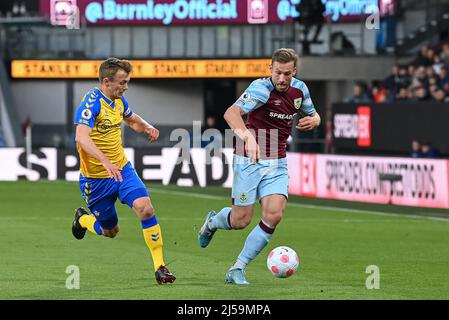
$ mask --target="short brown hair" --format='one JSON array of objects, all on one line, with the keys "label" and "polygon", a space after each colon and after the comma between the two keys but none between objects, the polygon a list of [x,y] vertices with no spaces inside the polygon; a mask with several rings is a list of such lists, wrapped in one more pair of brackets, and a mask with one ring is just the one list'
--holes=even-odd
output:
[{"label": "short brown hair", "polygon": [[274,52],[272,56],[272,63],[277,62],[283,63],[287,63],[293,61],[294,63],[295,68],[298,60],[298,56],[294,50],[289,48],[281,48],[274,51]]},{"label": "short brown hair", "polygon": [[132,70],[132,66],[129,61],[125,60],[118,59],[118,58],[111,57],[101,63],[99,70],[99,79],[101,84],[103,80],[103,79],[107,78],[112,80],[117,72],[121,70],[125,71],[128,75]]}]

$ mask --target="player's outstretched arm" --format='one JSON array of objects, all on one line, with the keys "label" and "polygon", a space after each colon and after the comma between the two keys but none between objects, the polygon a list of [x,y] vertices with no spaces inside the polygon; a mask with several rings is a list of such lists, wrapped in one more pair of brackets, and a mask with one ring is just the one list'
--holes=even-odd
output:
[{"label": "player's outstretched arm", "polygon": [[243,111],[240,107],[233,105],[226,110],[224,117],[229,126],[238,137],[244,141],[245,145],[245,150],[248,156],[253,162],[257,162],[260,157],[260,149],[254,136],[246,127],[242,117]]},{"label": "player's outstretched arm", "polygon": [[146,133],[150,142],[153,142],[157,140],[159,136],[159,130],[150,124],[137,114],[133,113],[130,117],[124,118],[125,122],[130,126],[130,128],[139,133]]},{"label": "player's outstretched arm", "polygon": [[296,128],[303,131],[308,131],[316,129],[320,124],[321,123],[321,119],[318,113],[315,112],[312,116],[308,116],[304,117],[299,120],[297,125]]},{"label": "player's outstretched arm", "polygon": [[123,181],[120,169],[117,165],[111,163],[101,150],[97,147],[91,138],[90,134],[92,130],[89,126],[78,124],[76,127],[76,135],[75,140],[88,155],[95,158],[100,161],[105,168],[111,176],[117,181]]}]

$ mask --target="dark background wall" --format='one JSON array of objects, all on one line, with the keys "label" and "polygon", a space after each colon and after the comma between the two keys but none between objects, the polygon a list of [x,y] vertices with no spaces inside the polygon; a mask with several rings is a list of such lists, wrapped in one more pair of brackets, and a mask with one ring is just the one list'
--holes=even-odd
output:
[{"label": "dark background wall", "polygon": [[383,153],[391,155],[409,155],[411,150],[411,143],[413,139],[431,142],[435,147],[439,149],[443,156],[449,156],[449,106],[443,103],[429,102],[403,102],[405,103],[383,104],[333,104],[333,116],[335,120],[335,114],[357,114],[357,108],[360,106],[369,106],[371,109],[371,146],[367,147],[361,147],[357,145],[357,139],[352,139],[334,138],[334,145],[336,153],[362,153],[366,154],[373,153]]}]

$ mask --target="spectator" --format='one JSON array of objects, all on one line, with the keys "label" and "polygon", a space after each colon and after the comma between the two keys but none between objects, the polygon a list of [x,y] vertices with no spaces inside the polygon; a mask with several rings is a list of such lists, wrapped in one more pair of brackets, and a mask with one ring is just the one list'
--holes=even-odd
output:
[{"label": "spectator", "polygon": [[430,99],[431,97],[427,89],[422,85],[419,85],[413,88],[413,90],[412,95],[413,93],[413,99],[416,101],[426,101]]},{"label": "spectator", "polygon": [[431,142],[426,141],[421,144],[421,154],[423,158],[438,158],[440,155],[438,149],[434,148],[431,143]]},{"label": "spectator", "polygon": [[392,67],[390,75],[380,82],[376,81],[372,83],[371,89],[363,82],[357,82],[354,87],[354,95],[343,100],[348,103],[367,103],[371,102],[380,103],[388,103],[396,101],[414,100],[415,101],[426,101],[449,102],[449,43],[442,43],[441,50],[427,47],[429,46],[423,46],[420,51],[417,58],[411,63],[407,65],[402,65],[396,64]]},{"label": "spectator", "polygon": [[411,78],[412,78],[414,74],[416,69],[415,65],[411,64],[410,65],[409,64],[407,68],[408,72],[408,76]]},{"label": "spectator", "polygon": [[434,70],[433,65],[432,66],[428,66],[426,69],[426,75],[427,79],[429,79],[436,76],[437,75]]},{"label": "spectator", "polygon": [[397,85],[399,77],[399,67],[398,65],[394,65],[392,68],[391,73],[383,82],[383,86],[390,92],[394,94],[398,91]]},{"label": "spectator", "polygon": [[449,83],[447,83],[443,86],[442,90],[443,89],[447,95],[449,95]]},{"label": "spectator", "polygon": [[427,88],[429,84],[428,81],[428,79],[426,75],[426,67],[422,66],[418,66],[415,71],[414,76],[411,81],[411,85],[413,90],[416,87],[423,86]]},{"label": "spectator", "polygon": [[442,47],[441,57],[441,61],[449,70],[449,43],[444,43]]},{"label": "spectator", "polygon": [[[430,83],[429,87],[429,91],[433,98],[435,92],[440,89],[436,83]],[[435,80],[434,79],[430,79],[434,81],[431,82],[435,82]]]},{"label": "spectator", "polygon": [[439,74],[438,75],[439,79],[438,80],[438,85],[440,88],[444,88],[446,84],[449,84],[449,77],[448,68],[446,67],[442,67]]},{"label": "spectator", "polygon": [[421,66],[425,66],[423,67],[429,66],[432,64],[432,63],[433,62],[428,60],[428,56],[427,49],[428,51],[428,46],[424,45],[426,46],[421,47],[420,51],[418,54],[418,55],[413,64],[418,67]]},{"label": "spectator", "polygon": [[406,88],[404,87],[402,87],[396,95],[394,100],[399,101],[409,100],[412,96],[411,92]]},{"label": "spectator", "polygon": [[449,97],[443,89],[439,88],[438,88],[432,92],[432,97],[438,102],[449,102]]},{"label": "spectator", "polygon": [[413,139],[411,145],[411,157],[416,158],[421,158],[422,156],[421,148],[421,144],[419,140]]},{"label": "spectator", "polygon": [[434,72],[437,76],[440,73],[441,69],[444,65],[445,64],[441,61],[441,57],[437,55],[435,55],[434,57],[433,66]]},{"label": "spectator", "polygon": [[373,98],[373,102],[378,103],[384,103],[388,100],[387,97],[387,91],[381,84],[377,82],[373,82],[372,91],[371,89],[371,94]]},{"label": "spectator", "polygon": [[408,74],[408,68],[404,66],[401,66],[399,69],[399,76],[398,83],[399,87],[409,87],[412,82],[412,78],[411,75]]},{"label": "spectator", "polygon": [[432,66],[434,60],[435,52],[432,48],[428,48],[426,52],[427,64],[426,66]]},{"label": "spectator", "polygon": [[353,88],[354,93],[353,96],[349,97],[345,99],[345,102],[350,103],[367,103],[372,102],[372,100],[368,94],[367,86],[365,82],[361,81],[357,81],[359,82],[356,82]]}]

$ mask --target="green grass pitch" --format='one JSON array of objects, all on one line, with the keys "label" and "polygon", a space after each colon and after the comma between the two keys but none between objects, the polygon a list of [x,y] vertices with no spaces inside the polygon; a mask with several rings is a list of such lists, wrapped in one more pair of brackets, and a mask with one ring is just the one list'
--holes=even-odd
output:
[{"label": "green grass pitch", "polygon": [[[172,186],[149,185],[151,196],[163,232],[166,262],[179,279],[172,285],[158,286],[155,281],[150,254],[144,243],[140,224],[130,208],[117,203],[121,231],[114,240],[87,233],[83,241],[75,240],[70,232],[74,209],[83,204],[77,183],[59,182],[19,182],[0,182],[0,299],[211,299],[215,300],[238,299],[449,299],[449,220],[423,216],[429,212],[435,215],[446,215],[448,211],[364,205],[362,212],[359,207],[345,209],[350,203],[291,198],[283,220],[266,248],[247,269],[247,277],[251,284],[245,287],[227,286],[222,278],[240,251],[247,235],[259,220],[260,212],[258,205],[252,224],[247,229],[238,231],[218,231],[208,248],[202,249],[198,246],[197,233],[208,210],[218,210],[230,204],[229,190],[218,188],[180,188]],[[266,258],[269,250],[279,245],[288,245],[300,254],[300,270],[289,279],[275,279],[266,268]],[[66,268],[71,265],[78,266],[80,271],[80,289],[66,289]],[[371,264],[380,268],[380,289],[367,290],[365,284],[368,275],[366,269]],[[382,213],[389,210],[400,214]]]}]

